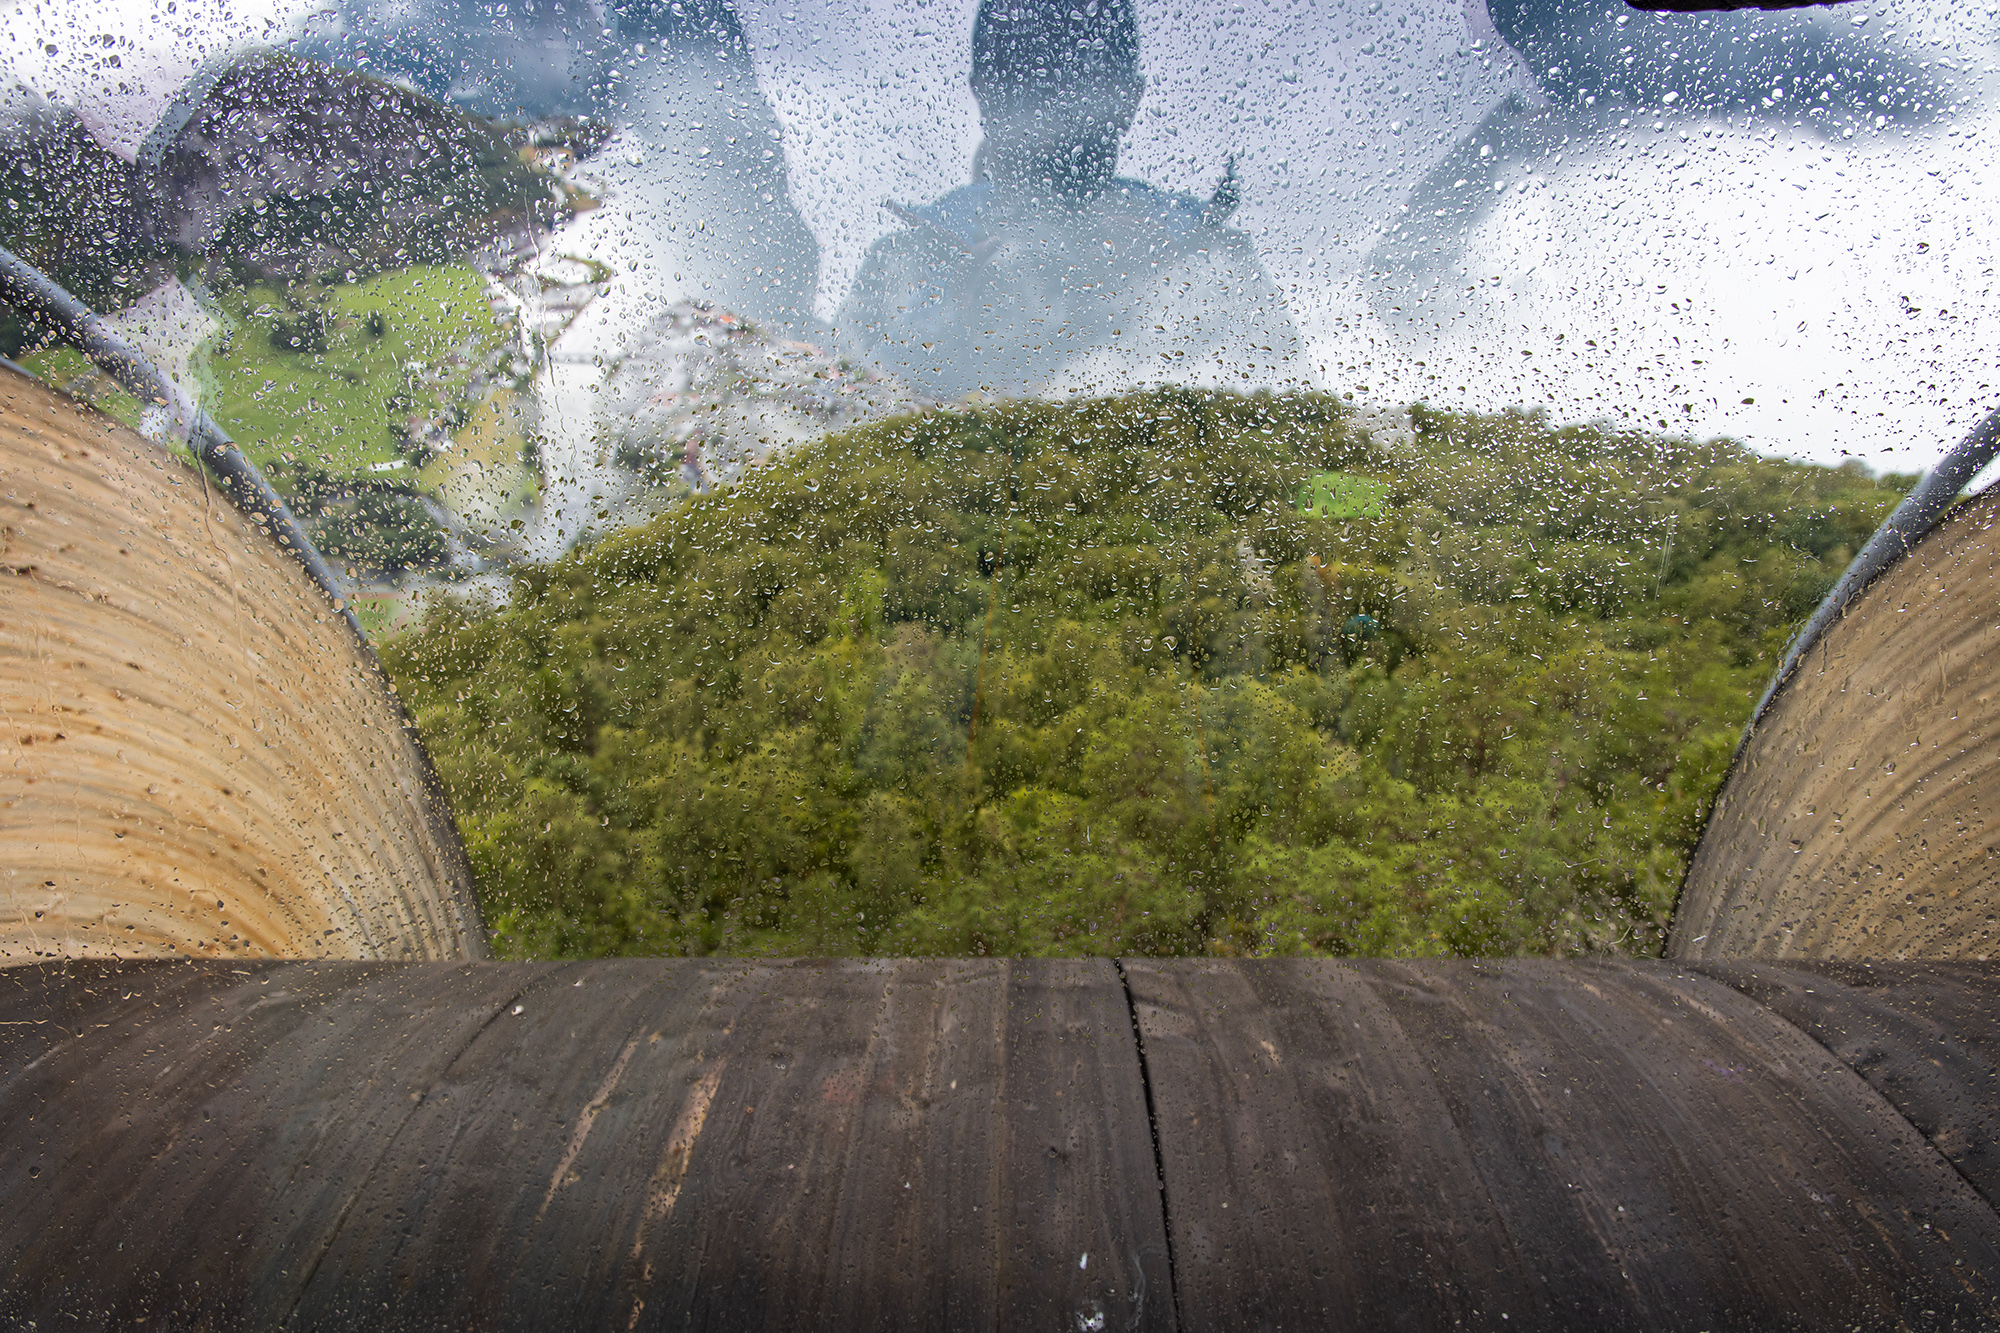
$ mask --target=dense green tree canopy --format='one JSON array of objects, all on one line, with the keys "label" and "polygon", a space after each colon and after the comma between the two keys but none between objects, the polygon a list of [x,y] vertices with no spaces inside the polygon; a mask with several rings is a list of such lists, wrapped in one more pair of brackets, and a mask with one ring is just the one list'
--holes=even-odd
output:
[{"label": "dense green tree canopy", "polygon": [[1170,953],[1483,954],[1658,951],[1693,839],[1751,705],[1784,640],[1898,496],[1866,474],[1760,459],[1733,445],[1412,409],[1415,441],[1378,446],[1335,399],[1168,391],[1081,404],[1022,403],[903,417],[849,430],[550,567],[521,572],[503,610],[447,602],[383,651],[451,789],[499,947],[510,953]]}]

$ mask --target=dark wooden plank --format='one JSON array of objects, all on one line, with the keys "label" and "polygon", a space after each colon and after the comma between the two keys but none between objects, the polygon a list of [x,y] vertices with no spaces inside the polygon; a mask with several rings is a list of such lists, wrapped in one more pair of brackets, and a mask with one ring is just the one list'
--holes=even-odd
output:
[{"label": "dark wooden plank", "polygon": [[0,1181],[17,1207],[0,1220],[0,1254],[13,1274],[0,1313],[15,1319],[315,1328],[788,1327],[1173,1327],[1161,1196],[1130,1017],[1115,967],[1107,961],[744,962],[688,960],[443,967],[346,964],[43,969],[0,978],[0,1010],[61,1019],[62,1034],[35,1020],[0,1076]]},{"label": "dark wooden plank", "polygon": [[1171,1276],[1159,1178],[1132,1022],[1122,980],[1108,960],[1023,960],[1009,963],[1004,1081],[1007,1231],[998,1250],[1003,1281],[996,1327],[1135,1330],[1174,1328]]},{"label": "dark wooden plank", "polygon": [[880,963],[593,963],[560,968],[464,1048],[405,1123],[316,1274],[300,1322],[330,1326],[386,1304],[419,1326],[791,1327],[822,1326],[993,1328],[1114,1321],[1117,1328],[1171,1327],[1164,1228],[1130,1020],[1111,964],[904,960]]},{"label": "dark wooden plank", "polygon": [[[0,968],[0,1086],[31,1069],[38,1060],[65,1043],[83,1040],[110,1025],[143,1021],[177,1008],[191,992],[215,986],[218,965],[187,960],[112,961],[104,960],[71,960],[57,964]],[[254,975],[279,963],[262,961],[230,963],[226,975]]]},{"label": "dark wooden plank", "polygon": [[1990,1203],[2000,1207],[2000,962],[1830,962],[1777,964],[1748,962],[1701,964],[1695,968],[1770,1007],[1845,1062],[1888,1100]]},{"label": "dark wooden plank", "polygon": [[[893,1201],[868,1188],[873,1153],[905,1165],[908,1145],[870,1142],[863,1135],[873,1101],[886,1093],[882,1048],[908,1033],[895,1011],[922,983],[911,969],[899,979],[890,965],[810,964],[761,973],[741,1042],[731,1042],[717,1087],[720,1108],[686,1162],[685,1206],[660,1219],[650,1248],[660,1264],[655,1327],[673,1326],[679,1311],[700,1327],[808,1325],[828,1304],[896,1309],[926,1278],[883,1273],[881,1263],[857,1267],[855,1251],[867,1242],[842,1230],[859,1222],[865,1236],[880,1237],[890,1263],[911,1257],[902,1248],[932,1197],[901,1190]],[[991,1298],[989,1254],[974,1257],[970,1279],[931,1293],[944,1309],[979,1320]],[[975,1251],[991,1205],[967,1219]],[[999,997],[989,989],[978,1007],[987,1010]],[[975,1044],[992,1040],[984,1031],[967,1036]],[[990,1164],[993,1142],[989,1122],[985,1144]]]},{"label": "dark wooden plank", "polygon": [[1852,1326],[1985,1327],[2000,1316],[1992,1281],[2000,1255],[2000,1219],[1871,1088],[1775,1015],[1718,983],[1661,965],[1179,962],[1127,963],[1159,1122],[1182,1316],[1196,1327],[1774,1328]]},{"label": "dark wooden plank", "polygon": [[1401,1030],[1358,969],[1340,966],[1251,966],[1230,962],[1125,962],[1140,1027],[1166,1167],[1168,1210],[1182,1314],[1190,1327],[1326,1328],[1330,1327],[1433,1328],[1511,1311],[1517,1318],[1531,1310],[1508,1239],[1474,1164],[1481,1145],[1457,1131],[1451,1107],[1427,1072],[1424,1054]]},{"label": "dark wooden plank", "polygon": [[645,1208],[645,1174],[699,1070],[715,1016],[741,966],[631,962],[553,965],[542,970],[423,1080],[400,1083],[412,1107],[382,1147],[368,1179],[301,1296],[294,1322],[301,1327],[351,1327],[361,1311],[393,1309],[407,1327],[626,1327],[636,1298],[628,1248],[633,1218]]},{"label": "dark wooden plank", "polygon": [[55,966],[0,975],[0,1056],[0,1322],[328,1328],[773,1327],[1194,1327],[1985,1327],[1999,1319],[2000,1217],[1930,1144],[1843,1060],[1903,1069],[1885,1088],[1918,1087],[1939,1030],[1990,1051],[1994,989],[1926,973],[1841,975],[1857,1000],[1935,1024],[1879,1027],[1877,1044],[1838,1059],[1780,1011],[1822,988],[1764,979],[1762,998],[1666,964],[1128,962],[1157,1112],[1174,1271],[1132,1023],[1116,968],[1106,961],[946,960],[756,962],[683,959],[576,964]]},{"label": "dark wooden plank", "polygon": [[[994,1326],[1004,1299],[998,1252],[1005,1239],[1006,1141],[1001,1105],[1009,1066],[1005,1047],[1008,965],[996,959],[898,966],[886,983],[867,1046],[855,1062],[836,1065],[819,1081],[819,1100],[836,1106],[845,1143],[828,1146],[837,1156],[838,1199],[831,1199],[826,1284],[818,1315],[830,1326],[887,1327],[901,1320],[947,1327]],[[937,1269],[926,1294],[913,1301],[904,1293],[910,1271]],[[926,1123],[921,1139],[910,1132],[920,1118]]]},{"label": "dark wooden plank", "polygon": [[[376,1159],[412,1107],[409,1088],[425,1086],[543,965],[284,964],[257,968],[207,962],[150,969],[146,978],[193,976],[199,980],[139,1021],[111,1021],[7,1074],[0,1106],[0,1194],[10,1205],[0,1217],[0,1259],[10,1277],[0,1314],[100,1324],[149,1319],[184,1328],[273,1321],[287,1314],[372,1173]],[[128,1003],[107,987],[99,993],[110,1011]]]},{"label": "dark wooden plank", "polygon": [[683,1196],[700,1206],[676,1209],[660,1230],[657,1300],[662,1326],[682,1320],[702,1326],[1010,1328],[1048,1324],[1170,1328],[1165,1241],[1140,1077],[1121,989],[1109,962],[964,961],[802,966],[772,972],[736,1035],[737,1049],[751,1048],[723,1069],[708,1128],[690,1156]]}]

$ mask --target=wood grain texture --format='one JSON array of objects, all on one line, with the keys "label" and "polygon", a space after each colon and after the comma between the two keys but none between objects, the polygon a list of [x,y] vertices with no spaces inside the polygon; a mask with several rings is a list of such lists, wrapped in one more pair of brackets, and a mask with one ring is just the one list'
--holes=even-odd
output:
[{"label": "wood grain texture", "polygon": [[1696,969],[1754,998],[1830,1050],[1886,1098],[1993,1205],[2000,1208],[2000,963],[1906,963],[1828,962],[1788,966],[1749,962],[1698,965]]},{"label": "wood grain texture", "polygon": [[150,956],[416,958],[483,957],[484,945],[463,853],[416,742],[367,653],[292,559],[203,483],[201,475],[136,435],[30,379],[0,368],[0,966],[49,958]]},{"label": "wood grain texture", "polygon": [[1991,489],[1963,504],[1868,588],[1815,645],[1773,701],[1732,769],[1690,864],[1671,939],[1670,956],[1684,959],[1769,958],[2000,958],[2000,682],[2000,490]]},{"label": "wood grain texture", "polygon": [[1719,1329],[1985,1327],[2000,1317],[2000,1218],[1866,1082],[1780,1017],[1720,983],[1660,964],[1127,961],[1157,1118],[1181,1313],[1190,1328]]},{"label": "wood grain texture", "polygon": [[1996,976],[1978,965],[1728,965],[1712,977],[1662,963],[628,960],[522,964],[74,962],[0,971],[0,1324],[207,1328],[1251,1328],[1987,1329],[2000,1324],[2000,1216],[1980,1193],[1966,1136],[1989,1132]]},{"label": "wood grain texture", "polygon": [[0,1072],[0,1188],[16,1205],[0,1216],[0,1320],[127,1322],[146,1316],[174,1327],[433,1328],[1173,1328],[1160,1192],[1129,1012],[1110,961],[879,962],[600,962],[556,965],[174,964],[19,968],[0,975],[0,1034],[21,1018],[61,1016],[67,1036],[29,1038]]}]

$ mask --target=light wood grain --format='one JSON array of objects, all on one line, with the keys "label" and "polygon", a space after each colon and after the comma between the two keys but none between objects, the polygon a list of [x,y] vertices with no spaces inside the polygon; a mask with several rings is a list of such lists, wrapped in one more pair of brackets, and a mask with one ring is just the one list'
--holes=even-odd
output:
[{"label": "light wood grain", "polygon": [[0,965],[67,957],[457,958],[484,954],[462,849],[426,779],[429,770],[370,657],[296,563],[185,465],[146,440],[28,378],[0,369]]},{"label": "light wood grain", "polygon": [[2000,492],[1991,489],[1960,507],[1865,591],[1809,652],[1766,712],[1726,783],[1691,863],[1669,952],[1677,958],[1984,959],[2000,956],[2000,768],[2000,542],[1994,532]]}]

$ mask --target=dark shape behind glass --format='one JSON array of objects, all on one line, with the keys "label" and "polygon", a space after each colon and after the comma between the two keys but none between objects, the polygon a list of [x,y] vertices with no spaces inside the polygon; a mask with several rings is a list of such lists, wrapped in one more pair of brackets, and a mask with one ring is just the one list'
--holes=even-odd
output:
[{"label": "dark shape behind glass", "polygon": [[1244,233],[1225,225],[1239,198],[1232,161],[1209,199],[1174,193],[1116,174],[1119,142],[1130,126],[1144,91],[1136,18],[1130,0],[1092,0],[1084,5],[986,0],[977,11],[972,34],[971,88],[979,104],[985,136],[974,162],[974,181],[926,205],[887,205],[907,225],[873,246],[836,322],[842,350],[943,399],[973,393],[1103,392],[1167,380],[1248,388],[1303,380],[1297,331]]},{"label": "dark shape behind glass", "polygon": [[1845,13],[1779,15],[1763,12],[1704,14],[1639,13],[1586,0],[1487,0],[1486,9],[1497,31],[1530,67],[1542,91],[1559,106],[1582,106],[1589,99],[1638,107],[1677,103],[1700,110],[1771,109],[1784,102],[1793,113],[1815,105],[1841,116],[1885,114],[1906,121],[1935,113],[1939,99],[1937,86],[1905,57],[1854,27]]},{"label": "dark shape behind glass", "polygon": [[1062,6],[981,5],[974,22],[970,84],[981,110],[986,136],[980,163],[1004,196],[1077,207],[1103,193],[1113,180],[1120,139],[1130,125],[1145,88],[1138,67],[1137,21],[1127,0],[1105,0],[1091,5],[1089,14]]}]

